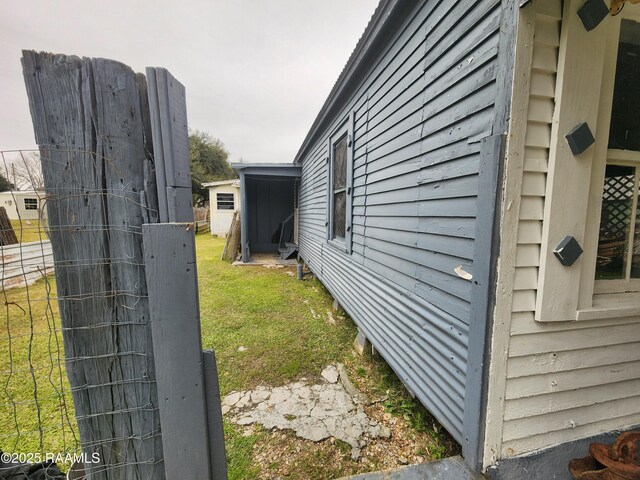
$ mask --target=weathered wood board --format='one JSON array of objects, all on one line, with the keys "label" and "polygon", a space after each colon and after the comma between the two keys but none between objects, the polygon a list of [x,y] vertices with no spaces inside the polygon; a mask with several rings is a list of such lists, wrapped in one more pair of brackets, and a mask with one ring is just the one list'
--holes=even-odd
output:
[{"label": "weathered wood board", "polygon": [[146,271],[149,288],[153,338],[157,371],[160,416],[162,424],[166,474],[167,478],[210,479],[209,429],[207,422],[206,390],[201,339],[194,235],[192,223],[173,224],[148,224],[143,226]]},{"label": "weathered wood board", "polygon": [[18,243],[17,237],[15,232],[12,226],[9,218],[5,208],[0,206],[0,246],[4,246],[16,244]]},{"label": "weathered wood board", "polygon": [[159,200],[160,222],[193,222],[193,215],[187,118],[185,87],[165,69],[148,67],[146,71],[149,84],[148,92],[154,148],[157,166],[156,172]]},{"label": "weathered wood board", "polygon": [[210,453],[210,462],[211,466],[212,480],[227,480],[226,455],[224,439],[223,422],[221,407],[221,397],[218,380],[218,372],[215,352],[212,350],[203,351],[204,382],[207,412],[207,419]]},{"label": "weathered wood board", "polygon": [[149,117],[144,77],[137,75],[128,67],[115,61],[23,51],[22,63],[36,139],[42,153],[51,243],[56,266],[56,276],[67,372],[71,386],[81,439],[85,453],[100,453],[101,463],[85,465],[91,479],[164,479],[164,473],[145,271],[142,250],[142,222],[155,221],[157,204],[148,121]]}]

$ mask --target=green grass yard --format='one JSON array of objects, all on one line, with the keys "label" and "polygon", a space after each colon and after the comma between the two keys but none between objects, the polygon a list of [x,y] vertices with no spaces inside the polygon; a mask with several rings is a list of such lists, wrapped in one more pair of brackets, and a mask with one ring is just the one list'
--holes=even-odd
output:
[{"label": "green grass yard", "polygon": [[0,450],[11,452],[43,452],[67,453],[77,451],[76,427],[71,397],[62,359],[63,349],[57,305],[55,300],[48,301],[47,292],[56,292],[53,276],[28,287],[0,291],[3,308],[0,331]]},{"label": "green grass yard", "polygon": [[[400,448],[394,442],[402,443],[403,438],[396,438],[368,456],[368,462],[353,462],[350,458],[350,450],[339,442],[316,444],[298,439],[292,434],[225,425],[230,479],[278,477],[308,479],[333,478],[397,465],[397,459],[385,458],[402,449],[405,457],[439,458],[457,452],[457,446],[421,405],[410,397],[392,371],[380,357],[354,355],[353,346],[357,328],[347,316],[333,311],[333,298],[317,279],[296,280],[293,269],[272,269],[259,266],[235,267],[219,260],[225,241],[208,235],[198,235],[197,242],[201,317],[204,348],[214,348],[217,356],[222,396],[236,390],[249,390],[259,385],[278,386],[303,378],[312,381],[328,363],[340,362],[345,364],[353,382],[369,396],[387,398],[379,406],[380,414],[393,417],[397,436],[411,438],[412,453]],[[335,324],[328,322],[329,314],[335,320]]]},{"label": "green grass yard", "polygon": [[[372,398],[381,398],[367,413],[391,427],[393,434],[391,440],[382,440],[363,450],[364,458],[357,462],[350,460],[350,449],[338,441],[311,442],[299,439],[290,432],[272,432],[256,427],[240,427],[225,423],[226,445],[230,479],[274,478],[324,479],[396,466],[404,460],[416,461],[442,457],[457,452],[459,448],[416,401],[411,399],[387,365],[378,357],[356,355],[351,346],[357,330],[347,315],[332,311],[332,298],[317,279],[297,281],[293,269],[270,269],[262,267],[234,267],[220,259],[224,241],[203,233],[196,237],[203,348],[216,350],[222,395],[237,390],[248,390],[258,385],[278,386],[303,378],[311,382],[319,378],[320,371],[330,363],[343,362],[354,384]],[[56,302],[47,303],[47,291],[55,292],[54,279],[50,277],[29,287],[1,292],[4,312],[0,327],[0,449],[16,452],[63,452],[77,449],[68,383],[57,350],[62,351],[62,337],[54,330],[60,326]],[[336,323],[328,322],[329,314]]]},{"label": "green grass yard", "polygon": [[19,243],[24,243],[36,241],[47,240],[48,236],[45,230],[46,224],[37,219],[31,220],[22,219],[24,220],[11,220],[11,224],[13,228]]}]

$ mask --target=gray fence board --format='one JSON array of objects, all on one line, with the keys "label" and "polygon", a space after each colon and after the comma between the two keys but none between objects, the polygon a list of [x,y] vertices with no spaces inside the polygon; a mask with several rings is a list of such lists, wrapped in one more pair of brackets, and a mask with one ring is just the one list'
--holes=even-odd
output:
[{"label": "gray fence board", "polygon": [[159,218],[160,222],[168,222],[169,215],[166,188],[167,182],[165,170],[165,164],[160,111],[156,70],[152,68],[147,68],[146,73],[148,86],[147,91],[150,114],[150,124],[152,132],[154,155],[154,163],[157,188]]},{"label": "gray fence board", "polygon": [[160,418],[163,431],[162,437],[166,474],[169,479],[184,478],[206,480],[210,478],[209,434],[206,420],[207,411],[201,340],[194,233],[192,224],[151,224],[143,226],[146,268],[152,324],[152,332],[158,390]]},{"label": "gray fence board", "polygon": [[210,350],[203,352],[204,370],[204,375],[207,404],[207,419],[210,447],[212,480],[227,480],[226,457],[224,441],[223,420],[221,408],[221,399],[218,381],[218,370],[214,351]]},{"label": "gray fence board", "polygon": [[156,154],[156,172],[160,204],[160,216],[161,222],[192,222],[193,218],[187,118],[185,90],[184,86],[171,75],[166,69],[148,67],[146,70],[149,81],[149,88],[148,92],[150,108],[151,124],[154,141],[154,150]]}]

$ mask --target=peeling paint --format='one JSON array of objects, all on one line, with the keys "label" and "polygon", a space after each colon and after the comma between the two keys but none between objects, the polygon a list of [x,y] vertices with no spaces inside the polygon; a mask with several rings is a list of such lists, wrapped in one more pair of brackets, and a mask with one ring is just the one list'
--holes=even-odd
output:
[{"label": "peeling paint", "polygon": [[465,271],[462,267],[462,265],[459,265],[454,268],[454,271],[457,275],[466,280],[471,280],[473,279],[473,275]]}]

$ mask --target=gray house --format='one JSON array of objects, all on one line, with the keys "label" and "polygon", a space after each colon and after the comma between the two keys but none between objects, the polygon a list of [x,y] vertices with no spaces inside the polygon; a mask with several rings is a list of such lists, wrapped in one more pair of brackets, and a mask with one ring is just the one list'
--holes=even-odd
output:
[{"label": "gray house", "polygon": [[567,478],[567,461],[586,454],[589,443],[597,438],[611,441],[615,432],[640,426],[640,220],[638,199],[640,180],[640,5],[628,4],[614,17],[602,0],[534,0],[420,1],[382,0],[293,161],[302,170],[296,203],[299,256],[328,289],[407,386],[461,444],[464,457],[473,468],[499,478]]}]

